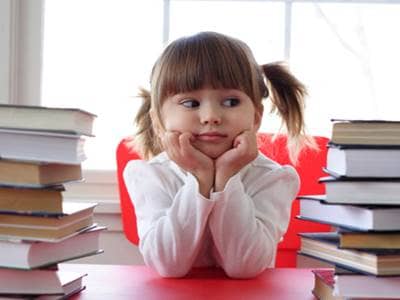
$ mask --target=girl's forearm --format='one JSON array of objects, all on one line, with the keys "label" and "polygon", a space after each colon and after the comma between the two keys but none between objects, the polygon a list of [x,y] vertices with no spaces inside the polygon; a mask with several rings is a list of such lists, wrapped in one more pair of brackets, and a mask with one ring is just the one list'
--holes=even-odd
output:
[{"label": "girl's forearm", "polygon": [[219,263],[230,277],[237,278],[247,278],[254,277],[269,266],[273,265],[273,260],[277,242],[272,237],[269,233],[271,228],[266,227],[258,220],[256,210],[253,202],[250,196],[246,194],[240,180],[239,175],[232,178],[228,183],[224,191],[215,196],[218,198],[209,219],[209,224],[211,232],[213,236],[215,245],[218,250]]},{"label": "girl's forearm", "polygon": [[210,198],[210,193],[213,187],[215,175],[214,176],[214,171],[213,169],[211,170],[206,170],[194,172],[192,173],[196,178],[198,182],[199,186],[199,191],[202,196],[206,198]]},{"label": "girl's forearm", "polygon": [[[142,236],[140,242],[140,250],[145,260],[146,264],[156,269],[161,276],[166,277],[181,277],[186,275],[192,267],[195,260],[203,244],[204,231],[207,225],[208,219],[215,202],[198,195],[198,184],[193,176],[188,176],[184,185],[179,190],[173,199],[168,200],[168,196],[160,193],[158,199],[162,204],[167,201],[171,201],[171,206],[159,206],[157,201],[150,201],[146,200],[149,211],[138,211],[142,215],[147,213],[149,217],[145,218],[144,222],[138,222]],[[155,206],[151,208],[149,206],[150,202]],[[138,210],[143,206],[137,205]]]},{"label": "girl's forearm", "polygon": [[217,169],[215,174],[214,189],[215,192],[220,192],[224,190],[227,182],[228,182],[230,178],[234,176],[237,172],[236,170],[232,169]]}]

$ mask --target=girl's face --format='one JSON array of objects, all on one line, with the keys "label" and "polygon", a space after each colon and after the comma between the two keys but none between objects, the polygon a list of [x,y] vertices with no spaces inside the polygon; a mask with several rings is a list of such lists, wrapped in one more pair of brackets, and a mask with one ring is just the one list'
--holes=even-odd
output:
[{"label": "girl's face", "polygon": [[161,117],[166,131],[172,131],[181,133],[188,132],[193,135],[192,145],[197,149],[211,158],[215,159],[227,151],[232,148],[234,139],[246,130],[256,132],[260,126],[262,115],[262,110],[256,110],[252,101],[246,94],[239,90],[231,89],[217,89],[205,88],[203,89],[174,95],[165,99],[162,105],[161,112]]}]

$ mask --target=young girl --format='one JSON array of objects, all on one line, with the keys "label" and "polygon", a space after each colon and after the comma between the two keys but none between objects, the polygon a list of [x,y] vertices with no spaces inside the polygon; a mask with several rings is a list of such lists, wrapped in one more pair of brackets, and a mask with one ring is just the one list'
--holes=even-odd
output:
[{"label": "young girl", "polygon": [[194,267],[218,266],[223,268],[227,275],[234,278],[245,278],[254,277],[268,267],[274,267],[277,246],[288,226],[292,201],[299,190],[299,178],[293,167],[280,165],[259,153],[257,146],[256,133],[260,126],[263,113],[262,99],[268,97],[285,122],[290,140],[299,146],[303,135],[303,106],[304,86],[279,64],[258,65],[247,45],[241,41],[218,33],[205,32],[179,39],[171,43],[156,62],[151,75],[151,92],[142,91],[143,103],[136,119],[139,130],[134,144],[147,161],[134,160],[129,163],[124,171],[124,178],[136,211],[140,242],[139,247],[146,264],[156,269],[162,277],[183,277]]}]

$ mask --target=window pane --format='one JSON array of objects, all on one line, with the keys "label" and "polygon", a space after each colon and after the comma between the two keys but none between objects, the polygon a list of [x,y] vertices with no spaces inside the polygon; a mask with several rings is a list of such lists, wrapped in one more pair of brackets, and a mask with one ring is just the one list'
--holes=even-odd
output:
[{"label": "window pane", "polygon": [[400,92],[398,88],[397,72],[400,67],[400,60],[398,54],[400,50],[400,41],[397,37],[400,24],[400,5],[382,4],[351,4],[347,3],[322,4],[298,3],[293,5],[293,10],[291,64],[292,68],[309,87],[310,96],[307,108],[308,128],[315,134],[330,135],[330,125],[329,119],[333,117],[354,118],[387,118],[398,119]]},{"label": "window pane", "polygon": [[170,41],[182,36],[192,34],[202,31],[215,31],[231,35],[242,40],[248,44],[253,51],[259,63],[265,63],[270,61],[283,59],[284,37],[284,7],[283,3],[263,1],[171,1],[170,14]]},{"label": "window pane", "polygon": [[140,101],[135,96],[139,85],[147,85],[150,70],[162,47],[162,0],[154,1],[108,0],[72,0],[68,1],[58,0],[46,1],[45,12],[44,56],[42,98],[42,105],[66,107],[77,107],[85,109],[98,115],[95,125],[96,138],[88,138],[86,147],[88,158],[84,163],[84,168],[115,169],[115,151],[118,141],[123,137],[133,132],[133,118]]}]

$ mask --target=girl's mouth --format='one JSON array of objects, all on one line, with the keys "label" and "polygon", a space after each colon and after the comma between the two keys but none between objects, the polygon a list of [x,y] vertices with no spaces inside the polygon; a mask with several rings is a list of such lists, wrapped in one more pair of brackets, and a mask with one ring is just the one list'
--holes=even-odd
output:
[{"label": "girl's mouth", "polygon": [[226,138],[227,136],[228,135],[218,132],[206,132],[199,134],[195,135],[195,138],[200,141],[211,142],[217,142],[222,140]]}]

